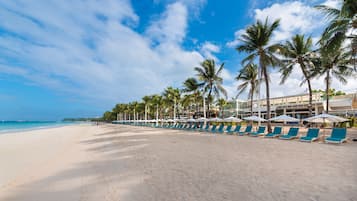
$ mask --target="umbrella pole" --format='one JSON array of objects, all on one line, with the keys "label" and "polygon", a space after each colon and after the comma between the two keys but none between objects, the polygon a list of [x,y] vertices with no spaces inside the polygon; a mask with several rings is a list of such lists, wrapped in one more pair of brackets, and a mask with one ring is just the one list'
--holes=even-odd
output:
[{"label": "umbrella pole", "polygon": [[325,125],[325,118],[323,118],[323,126],[324,130],[323,133],[322,144],[325,140],[325,134],[326,130]]}]

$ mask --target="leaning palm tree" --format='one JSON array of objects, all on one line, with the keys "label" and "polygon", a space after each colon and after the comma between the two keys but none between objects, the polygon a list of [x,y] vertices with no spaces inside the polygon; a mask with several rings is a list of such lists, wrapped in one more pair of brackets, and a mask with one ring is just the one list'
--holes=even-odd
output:
[{"label": "leaning palm tree", "polygon": [[333,77],[340,81],[341,83],[346,84],[347,82],[346,78],[350,76],[354,76],[355,70],[352,66],[350,62],[350,52],[342,48],[334,49],[332,49],[332,50],[325,46],[323,46],[320,50],[320,58],[319,67],[320,73],[321,75],[325,75],[325,80],[326,88],[325,92],[326,96],[326,113],[330,112],[329,111],[329,99],[330,86],[332,81],[332,77]]},{"label": "leaning palm tree", "polygon": [[251,117],[253,114],[253,107],[254,93],[255,95],[258,91],[258,86],[260,82],[258,79],[258,66],[255,64],[249,63],[240,70],[239,73],[235,79],[238,81],[242,81],[243,83],[240,84],[237,89],[238,90],[238,94],[237,97],[242,93],[247,90],[248,86],[250,86],[248,94],[248,96],[250,100],[250,109]]},{"label": "leaning palm tree", "polygon": [[315,67],[314,63],[316,58],[312,49],[312,37],[305,38],[305,36],[298,34],[292,37],[291,41],[287,41],[281,48],[281,53],[285,58],[283,59],[284,65],[280,70],[282,79],[280,84],[286,83],[285,82],[292,72],[294,68],[298,68],[301,70],[303,77],[302,81],[300,84],[300,86],[307,82],[309,94],[309,103],[308,107],[309,111],[309,116],[313,115],[312,114],[312,93],[311,80],[315,75]]},{"label": "leaning palm tree", "polygon": [[210,102],[213,97],[220,97],[220,94],[223,94],[227,99],[227,94],[226,90],[222,87],[223,79],[221,76],[222,71],[224,66],[223,62],[218,69],[217,71],[216,69],[216,65],[214,60],[212,59],[206,59],[206,60],[202,62],[200,67],[195,67],[199,81],[201,81],[200,87],[202,88],[204,93],[208,93],[207,99],[208,101],[208,117],[210,117]]},{"label": "leaning palm tree", "polygon": [[[280,64],[279,59],[273,54],[280,48],[280,44],[270,44],[272,35],[274,31],[278,28],[280,20],[275,20],[272,24],[268,23],[268,18],[266,18],[265,23],[259,20],[254,24],[249,26],[239,40],[243,43],[235,49],[239,52],[244,52],[249,54],[242,62],[244,66],[248,63],[252,63],[256,59],[258,59],[260,71],[262,74],[265,81],[266,95],[267,115],[267,119],[270,119],[271,116],[270,105],[269,77],[268,68],[270,66],[275,66]],[[270,120],[268,121],[268,132],[272,132]]]},{"label": "leaning palm tree", "polygon": [[356,17],[357,9],[357,5],[356,0],[343,0],[340,9],[334,8],[324,5],[319,5],[314,7],[323,12],[329,21],[329,25],[325,29],[322,35],[320,42],[324,43],[327,48],[331,49],[335,49],[343,44],[346,38],[350,38],[352,43],[351,51],[352,53],[351,57],[356,55],[357,45],[357,37],[351,30],[357,29],[357,15]]}]

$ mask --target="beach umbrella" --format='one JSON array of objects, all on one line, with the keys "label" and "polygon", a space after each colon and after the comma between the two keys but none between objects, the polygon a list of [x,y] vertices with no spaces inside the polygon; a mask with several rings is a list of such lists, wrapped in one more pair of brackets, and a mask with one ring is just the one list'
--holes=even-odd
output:
[{"label": "beach umbrella", "polygon": [[296,118],[286,115],[282,115],[269,119],[270,121],[281,122],[299,122],[300,120]]},{"label": "beach umbrella", "polygon": [[251,116],[243,118],[245,120],[258,122],[261,121],[259,122],[263,122],[268,121],[266,119],[256,116],[252,115],[254,116]]},{"label": "beach umbrella", "polygon": [[206,121],[206,118],[202,117],[196,120],[198,122],[202,122]]},{"label": "beach umbrella", "polygon": [[318,115],[304,119],[304,121],[315,123],[333,123],[349,121],[349,120],[338,116],[327,114],[322,114]]},{"label": "beach umbrella", "polygon": [[188,122],[196,122],[196,119],[191,118],[186,121]]},{"label": "beach umbrella", "polygon": [[232,117],[225,118],[224,121],[227,122],[241,122],[242,120],[236,117],[230,116]]},{"label": "beach umbrella", "polygon": [[[325,114],[322,114],[311,117],[310,117],[303,120],[308,122],[315,123],[324,123],[322,124],[329,123],[335,123],[349,121],[349,120],[338,116],[327,114],[323,113]],[[324,129],[323,136],[323,141],[325,138],[325,127]]]},{"label": "beach umbrella", "polygon": [[[296,118],[286,115],[282,115],[269,119],[271,121],[279,122],[283,122],[285,125],[285,122],[299,122],[300,120]],[[283,126],[283,133],[285,129],[284,128]]]},{"label": "beach umbrella", "polygon": [[220,118],[215,117],[217,118],[210,118],[209,121],[216,122],[223,120]]}]

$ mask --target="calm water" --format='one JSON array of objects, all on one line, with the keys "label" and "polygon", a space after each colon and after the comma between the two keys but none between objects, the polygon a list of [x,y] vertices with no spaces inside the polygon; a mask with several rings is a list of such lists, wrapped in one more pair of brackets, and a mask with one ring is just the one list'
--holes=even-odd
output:
[{"label": "calm water", "polygon": [[72,122],[54,121],[0,121],[0,134],[10,132],[15,132],[29,130],[46,128],[53,127],[65,126],[66,125],[79,124],[76,122]]}]

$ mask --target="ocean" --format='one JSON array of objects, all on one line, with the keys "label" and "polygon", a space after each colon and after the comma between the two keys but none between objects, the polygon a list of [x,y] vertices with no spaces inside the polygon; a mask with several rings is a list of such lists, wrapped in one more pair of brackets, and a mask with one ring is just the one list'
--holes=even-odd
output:
[{"label": "ocean", "polygon": [[78,122],[62,121],[0,121],[0,134],[5,133],[12,132],[16,132],[30,130],[47,128],[54,127],[58,127],[68,125],[78,124]]}]

